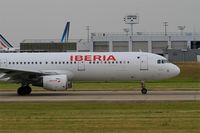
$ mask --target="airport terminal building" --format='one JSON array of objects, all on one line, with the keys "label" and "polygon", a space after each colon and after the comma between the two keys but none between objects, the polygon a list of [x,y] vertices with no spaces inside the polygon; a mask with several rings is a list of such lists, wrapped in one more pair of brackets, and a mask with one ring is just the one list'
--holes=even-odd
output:
[{"label": "airport terminal building", "polygon": [[165,56],[171,61],[200,61],[200,33],[169,33],[166,35],[163,33],[148,33],[138,32],[131,35],[123,33],[91,33],[90,40],[85,40],[81,39],[77,40],[69,40],[66,42],[62,43],[57,40],[24,40],[20,45],[20,50],[28,52],[66,52],[75,52],[73,51],[80,52],[133,52],[138,51],[149,52]]}]

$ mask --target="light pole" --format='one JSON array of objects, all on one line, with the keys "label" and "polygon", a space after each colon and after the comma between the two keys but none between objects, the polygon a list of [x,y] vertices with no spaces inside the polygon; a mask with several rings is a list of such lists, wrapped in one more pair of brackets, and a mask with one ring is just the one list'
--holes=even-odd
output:
[{"label": "light pole", "polygon": [[137,14],[135,15],[128,15],[124,17],[124,20],[125,24],[129,24],[131,27],[130,31],[131,30],[129,45],[129,51],[132,51],[133,49],[133,25],[135,24],[139,24],[139,15]]},{"label": "light pole", "polygon": [[89,43],[90,33],[90,26],[86,26],[87,34],[87,40]]},{"label": "light pole", "polygon": [[168,22],[164,22],[165,32],[165,36],[167,36],[167,30]]},{"label": "light pole", "polygon": [[125,24],[130,24],[131,28],[131,36],[133,36],[133,24],[139,24],[139,15],[135,14],[137,15],[128,15],[124,17],[124,20]]}]

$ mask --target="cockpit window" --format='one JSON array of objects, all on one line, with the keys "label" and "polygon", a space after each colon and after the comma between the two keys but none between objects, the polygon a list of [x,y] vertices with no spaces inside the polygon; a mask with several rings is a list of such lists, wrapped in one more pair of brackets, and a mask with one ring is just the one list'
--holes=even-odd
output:
[{"label": "cockpit window", "polygon": [[157,60],[157,64],[164,64],[168,63],[168,61],[163,59],[159,59],[161,60]]},{"label": "cockpit window", "polygon": [[157,60],[157,64],[161,64],[161,60]]},{"label": "cockpit window", "polygon": [[163,61],[163,65],[164,64],[169,62],[166,60],[162,60]]}]

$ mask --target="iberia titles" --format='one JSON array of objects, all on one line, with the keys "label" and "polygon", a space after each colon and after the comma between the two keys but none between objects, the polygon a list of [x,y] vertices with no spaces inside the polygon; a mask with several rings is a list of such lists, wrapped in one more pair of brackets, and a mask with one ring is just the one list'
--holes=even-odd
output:
[{"label": "iberia titles", "polygon": [[70,61],[116,61],[116,57],[113,55],[71,55],[70,57]]}]

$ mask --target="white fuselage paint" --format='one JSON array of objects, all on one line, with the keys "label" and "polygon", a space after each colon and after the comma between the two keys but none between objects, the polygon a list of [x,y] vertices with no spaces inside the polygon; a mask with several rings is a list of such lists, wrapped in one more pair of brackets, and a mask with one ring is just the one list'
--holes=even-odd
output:
[{"label": "white fuselage paint", "polygon": [[[167,60],[163,57],[155,54],[150,53],[138,52],[78,52],[70,52],[66,53],[0,53],[0,73],[2,69],[7,69],[19,71],[32,72],[45,74],[49,75],[62,74],[66,74],[69,80],[76,81],[91,81],[96,80],[100,81],[121,80],[159,80],[173,77],[179,74],[180,70],[177,66],[171,63],[158,63],[158,60]],[[2,75],[3,77],[3,72],[0,76],[0,79]]]}]

